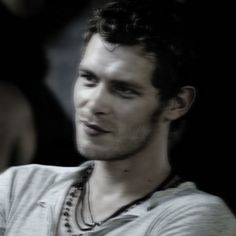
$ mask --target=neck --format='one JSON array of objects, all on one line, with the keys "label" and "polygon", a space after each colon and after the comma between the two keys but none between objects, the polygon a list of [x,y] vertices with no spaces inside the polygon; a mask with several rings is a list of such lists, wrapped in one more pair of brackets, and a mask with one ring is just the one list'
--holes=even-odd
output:
[{"label": "neck", "polygon": [[119,196],[141,197],[146,194],[154,190],[167,178],[170,173],[171,169],[168,159],[168,143],[167,139],[168,135],[167,129],[159,130],[162,135],[158,135],[154,137],[150,143],[141,151],[135,155],[123,160],[108,160],[104,161],[98,160],[95,161],[95,168],[91,177],[91,187],[96,195],[101,197],[104,196],[115,196],[119,199]]},{"label": "neck", "polygon": [[152,191],[156,188],[166,179],[169,174],[171,169],[168,160],[166,156],[164,155],[157,157],[156,155],[150,156],[142,156],[141,153],[138,155],[130,158],[126,160],[114,161],[95,161],[95,167],[93,173],[91,177],[91,186],[94,192],[98,195],[109,196],[113,195],[118,197],[120,196],[124,196],[132,198],[140,197]]},{"label": "neck", "polygon": [[141,151],[135,155],[131,156],[124,160],[105,160],[107,161],[96,160],[95,163],[94,170],[89,181],[91,189],[90,196],[90,204],[96,222],[97,221],[103,220],[114,213],[118,209],[136,200],[141,198],[154,191],[168,176],[171,170],[167,156],[167,131],[165,137],[159,135],[154,139]]}]

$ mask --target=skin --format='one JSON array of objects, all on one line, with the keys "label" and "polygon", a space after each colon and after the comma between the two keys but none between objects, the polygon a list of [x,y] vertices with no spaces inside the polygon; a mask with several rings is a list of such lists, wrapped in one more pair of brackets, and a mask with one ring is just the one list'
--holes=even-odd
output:
[{"label": "skin", "polygon": [[[141,56],[141,49],[137,47],[127,51],[127,48],[118,47],[114,52],[110,52],[101,40],[95,37],[91,41],[81,62],[78,80],[75,87],[75,102],[77,110],[76,119],[78,121],[77,126],[78,143],[79,151],[85,156],[90,159],[109,160],[123,159],[134,154],[145,147],[149,139],[153,136],[155,131],[158,127],[151,120],[155,113],[160,114],[162,106],[157,98],[158,91],[152,86],[149,80],[154,68],[153,62]],[[88,128],[86,124],[95,125],[107,132],[93,134]]]},{"label": "skin", "polygon": [[[76,121],[77,143],[79,151],[86,157],[95,161],[95,168],[89,181],[91,192],[90,197],[92,210],[95,220],[101,221],[120,207],[154,190],[170,173],[167,151],[168,147],[168,136],[170,123],[187,112],[193,99],[191,87],[182,88],[178,98],[173,98],[163,107],[158,94],[159,90],[152,86],[151,79],[155,66],[156,60],[143,51],[140,46],[119,46],[106,43],[99,35],[95,34],[88,44],[79,68],[79,77],[75,85],[74,98],[76,113]],[[156,119],[153,120],[154,113]]]}]

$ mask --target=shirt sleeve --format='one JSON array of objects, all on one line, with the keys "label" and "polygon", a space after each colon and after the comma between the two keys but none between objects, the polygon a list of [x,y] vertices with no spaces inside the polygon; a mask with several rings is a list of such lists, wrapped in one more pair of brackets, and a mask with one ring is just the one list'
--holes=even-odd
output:
[{"label": "shirt sleeve", "polygon": [[217,197],[212,196],[206,197],[201,197],[195,196],[191,197],[181,198],[175,201],[168,205],[165,212],[155,220],[152,225],[149,236],[236,236],[236,220],[232,213],[221,199]]}]

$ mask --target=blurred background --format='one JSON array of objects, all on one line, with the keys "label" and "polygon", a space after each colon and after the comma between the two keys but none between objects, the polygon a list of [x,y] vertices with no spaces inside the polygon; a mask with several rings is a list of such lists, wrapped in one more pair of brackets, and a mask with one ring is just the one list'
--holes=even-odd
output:
[{"label": "blurred background", "polygon": [[106,1],[97,1],[72,0],[68,1],[60,0],[0,0],[0,62],[1,66],[0,85],[0,170],[15,165],[34,163],[52,165],[72,166],[80,164],[84,161],[77,151],[75,145],[73,105],[72,96],[74,83],[76,78],[77,66],[80,59],[80,49],[82,45],[83,35],[88,17],[94,9]]}]

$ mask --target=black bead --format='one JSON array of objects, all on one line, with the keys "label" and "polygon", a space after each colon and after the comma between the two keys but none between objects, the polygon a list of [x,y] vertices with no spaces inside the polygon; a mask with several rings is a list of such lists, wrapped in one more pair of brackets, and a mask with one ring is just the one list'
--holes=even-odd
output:
[{"label": "black bead", "polygon": [[72,202],[68,201],[67,200],[66,205],[71,206],[73,205]]},{"label": "black bead", "polygon": [[71,225],[69,223],[65,223],[65,227],[70,228],[71,228]]},{"label": "black bead", "polygon": [[63,215],[69,217],[70,216],[68,212],[64,212]]}]

